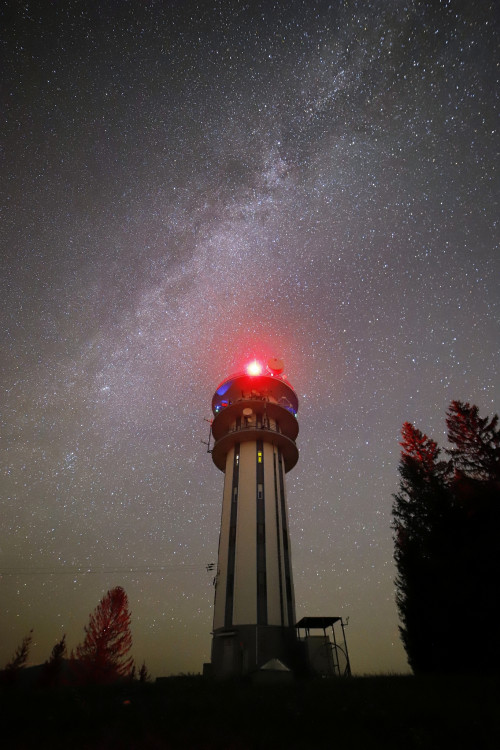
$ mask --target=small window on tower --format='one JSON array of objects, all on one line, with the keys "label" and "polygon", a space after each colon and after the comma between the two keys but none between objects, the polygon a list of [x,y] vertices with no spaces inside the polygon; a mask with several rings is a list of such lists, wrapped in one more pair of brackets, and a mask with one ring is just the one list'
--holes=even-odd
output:
[{"label": "small window on tower", "polygon": [[257,461],[260,465],[261,464],[263,460],[263,456],[262,451],[259,450],[257,454]]}]

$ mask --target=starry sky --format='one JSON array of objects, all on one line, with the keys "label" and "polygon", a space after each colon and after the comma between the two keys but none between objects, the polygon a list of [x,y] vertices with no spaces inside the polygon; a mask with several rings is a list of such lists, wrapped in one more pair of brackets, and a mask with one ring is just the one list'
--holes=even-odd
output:
[{"label": "starry sky", "polygon": [[391,523],[392,493],[398,490],[399,429],[408,419],[443,445],[446,409],[453,398],[476,403],[484,417],[500,409],[500,266],[498,218],[499,11],[495,1],[345,0],[126,0],[35,2],[1,2],[1,219],[1,411],[0,666],[6,663],[30,627],[35,631],[30,663],[43,662],[64,632],[70,649],[80,643],[88,616],[108,589],[121,584],[129,595],[135,658],[155,676],[198,671],[210,656],[214,588],[207,565],[216,562],[223,480],[206,449],[212,395],[221,380],[253,358],[281,357],[299,398],[299,463],[287,476],[297,615],[349,616],[348,643],[354,673],[408,671],[398,632]]}]

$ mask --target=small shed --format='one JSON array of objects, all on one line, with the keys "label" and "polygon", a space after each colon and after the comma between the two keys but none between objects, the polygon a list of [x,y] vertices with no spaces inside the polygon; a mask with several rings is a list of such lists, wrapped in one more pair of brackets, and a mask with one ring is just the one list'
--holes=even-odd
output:
[{"label": "small shed", "polygon": [[[351,675],[350,665],[345,632],[348,620],[344,623],[342,617],[324,616],[313,616],[311,617],[304,617],[296,623],[298,641],[303,644],[305,658],[308,672],[313,675],[324,677],[347,676]],[[335,629],[336,624],[340,625],[342,636],[341,641],[337,636]],[[317,631],[323,631],[322,635]],[[331,632],[327,631],[331,627]]]}]

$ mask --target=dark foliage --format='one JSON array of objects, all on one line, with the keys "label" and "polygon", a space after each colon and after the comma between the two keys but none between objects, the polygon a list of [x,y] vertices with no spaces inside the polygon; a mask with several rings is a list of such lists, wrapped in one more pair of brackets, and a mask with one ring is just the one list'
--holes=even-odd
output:
[{"label": "dark foliage", "polygon": [[500,433],[497,429],[498,418],[480,419],[477,407],[454,400],[447,414],[448,439],[452,447],[445,452],[450,457],[444,461],[436,443],[409,423],[404,424],[402,431],[399,492],[394,496],[393,525],[395,532],[395,557],[398,573],[396,583],[401,635],[412,670],[423,673],[494,672],[500,671],[500,653],[496,615],[500,599],[498,584],[500,569],[496,548],[500,517]]},{"label": "dark foliage", "polygon": [[139,681],[142,683],[148,682],[152,679],[151,678],[147,669],[145,662],[143,662],[140,669],[139,674]]},{"label": "dark foliage", "polygon": [[66,635],[64,634],[60,641],[55,644],[52,650],[50,658],[46,661],[42,668],[40,679],[41,686],[46,687],[54,687],[66,682],[65,670],[66,662]]},{"label": "dark foliage", "polygon": [[20,671],[26,667],[33,635],[33,630],[30,630],[29,634],[23,638],[22,642],[17,648],[12,658],[0,673],[0,684],[12,684],[16,682]]},{"label": "dark foliage", "polygon": [[21,643],[17,648],[10,662],[6,665],[5,670],[9,671],[14,671],[25,667],[27,662],[28,657],[33,635],[33,630],[31,630],[28,635],[24,637]]},{"label": "dark foliage", "polygon": [[86,635],[84,641],[76,648],[76,657],[72,659],[76,681],[91,684],[106,684],[130,676],[133,664],[133,660],[129,655],[132,644],[132,638],[130,628],[130,621],[131,617],[128,608],[128,598],[123,588],[117,587],[107,592],[95,610],[90,616],[89,623],[85,628]]},{"label": "dark foliage", "polygon": [[499,416],[495,415],[492,419],[479,417],[478,408],[458,401],[453,401],[447,414],[448,441],[454,446],[446,452],[451,456],[455,469],[472,479],[490,481],[500,481],[500,432],[497,428]]},{"label": "dark foliage", "polygon": [[499,685],[495,677],[399,676],[362,677],[262,685],[245,682],[214,682],[194,676],[165,678],[156,684],[125,681],[116,685],[76,687],[51,691],[0,691],[2,703],[2,738],[16,737],[4,744],[7,748],[47,750],[252,750],[330,750],[334,748],[382,750],[434,750],[451,747],[455,750],[489,750],[498,747],[500,738]]}]

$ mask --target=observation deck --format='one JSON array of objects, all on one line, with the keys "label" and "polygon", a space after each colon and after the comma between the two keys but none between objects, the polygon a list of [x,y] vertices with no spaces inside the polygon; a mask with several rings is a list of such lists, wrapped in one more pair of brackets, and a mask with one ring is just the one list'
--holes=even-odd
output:
[{"label": "observation deck", "polygon": [[281,449],[286,473],[298,462],[298,450],[295,442],[299,429],[296,415],[298,408],[298,397],[286,377],[280,372],[273,372],[269,368],[252,375],[248,370],[236,373],[223,381],[217,389],[212,400],[212,409],[214,416],[212,424],[212,435],[215,441],[212,451],[212,457],[215,464],[221,471],[225,471],[227,453],[237,443],[260,441],[271,443]]}]

